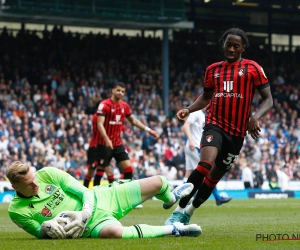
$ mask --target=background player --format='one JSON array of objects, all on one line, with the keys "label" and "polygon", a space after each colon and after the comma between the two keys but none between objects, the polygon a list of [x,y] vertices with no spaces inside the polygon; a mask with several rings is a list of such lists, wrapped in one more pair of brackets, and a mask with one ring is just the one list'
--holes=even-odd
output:
[{"label": "background player", "polygon": [[[93,116],[92,121],[92,136],[90,141],[89,148],[87,154],[87,173],[85,176],[84,182],[84,186],[88,188],[91,179],[94,177],[94,181],[94,186],[100,185],[101,180],[104,174],[104,171],[106,171],[107,177],[110,184],[114,181],[114,174],[112,170],[108,167],[104,168],[99,166],[99,161],[100,149],[99,144],[101,136],[99,131],[97,127],[97,114],[96,112]],[[95,177],[94,176],[94,174],[96,169],[97,169]]]},{"label": "background player", "polygon": [[115,158],[116,162],[123,168],[124,174],[124,179],[132,179],[133,169],[127,152],[122,144],[121,133],[125,118],[134,126],[136,126],[139,128],[148,132],[156,139],[160,136],[158,133],[143,124],[132,115],[129,105],[124,101],[122,99],[125,94],[125,84],[121,82],[117,82],[112,90],[112,97],[101,102],[98,107],[97,114],[98,115],[97,126],[99,130],[101,135],[99,148],[100,148],[99,162],[99,166],[104,168],[108,166],[112,158]]}]

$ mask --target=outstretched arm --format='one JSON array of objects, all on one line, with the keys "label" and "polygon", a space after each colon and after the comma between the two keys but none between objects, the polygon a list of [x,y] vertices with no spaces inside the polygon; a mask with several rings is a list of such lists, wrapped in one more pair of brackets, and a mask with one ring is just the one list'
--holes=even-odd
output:
[{"label": "outstretched arm", "polygon": [[192,103],[189,107],[182,109],[177,112],[176,116],[179,122],[184,122],[190,113],[200,110],[206,107],[212,98],[213,96],[214,91],[204,91],[196,100],[194,103]]},{"label": "outstretched arm", "polygon": [[147,131],[145,132],[149,132],[155,139],[157,139],[159,138],[159,134],[154,130],[151,129],[142,123],[138,120],[132,115],[128,116],[127,115],[127,120],[134,126],[136,126],[141,129]]}]

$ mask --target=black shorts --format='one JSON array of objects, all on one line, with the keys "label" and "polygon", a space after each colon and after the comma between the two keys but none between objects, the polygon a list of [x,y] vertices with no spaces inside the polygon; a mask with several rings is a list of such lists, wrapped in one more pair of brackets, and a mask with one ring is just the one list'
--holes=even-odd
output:
[{"label": "black shorts", "polygon": [[111,160],[113,157],[116,161],[118,163],[129,159],[128,153],[126,151],[124,146],[122,145],[118,146],[114,146],[114,148],[113,150],[109,149],[104,145],[99,145],[100,150],[99,153],[99,166],[104,167],[110,166],[109,165]]},{"label": "black shorts", "polygon": [[238,157],[241,149],[243,145],[244,139],[243,137],[234,136],[226,132],[217,126],[213,125],[205,125],[201,140],[201,148],[208,146],[212,146],[217,147],[219,153],[218,154],[215,163],[218,167],[226,170],[227,171],[232,167],[235,161]]},{"label": "black shorts", "polygon": [[99,163],[100,147],[98,146],[96,147],[89,147],[88,151],[87,152],[87,162],[88,166],[90,166],[92,168],[96,168]]}]

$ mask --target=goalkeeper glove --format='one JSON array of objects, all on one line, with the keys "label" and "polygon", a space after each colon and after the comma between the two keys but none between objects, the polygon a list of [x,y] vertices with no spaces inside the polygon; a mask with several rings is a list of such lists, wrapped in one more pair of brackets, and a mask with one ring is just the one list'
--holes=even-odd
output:
[{"label": "goalkeeper glove", "polygon": [[41,226],[41,230],[43,235],[47,234],[49,236],[54,239],[65,239],[67,236],[66,232],[62,226],[58,224],[58,222],[54,219],[51,220],[43,222]]},{"label": "goalkeeper glove", "polygon": [[67,232],[67,236],[71,236],[73,238],[77,238],[81,237],[88,222],[92,214],[92,209],[90,205],[89,204],[85,204],[83,210],[81,211],[65,211],[64,213],[73,220],[72,221],[72,222],[64,227],[65,231]]}]

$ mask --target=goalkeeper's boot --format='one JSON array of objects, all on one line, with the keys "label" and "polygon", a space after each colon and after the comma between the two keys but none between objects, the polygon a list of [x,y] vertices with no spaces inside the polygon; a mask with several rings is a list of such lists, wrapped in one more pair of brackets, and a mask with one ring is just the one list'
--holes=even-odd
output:
[{"label": "goalkeeper's boot", "polygon": [[195,237],[199,236],[202,232],[202,231],[201,227],[195,224],[187,225],[185,225],[179,222],[174,222],[173,225],[172,235],[179,236],[186,236]]},{"label": "goalkeeper's boot", "polygon": [[171,215],[165,222],[164,224],[167,225],[171,225],[177,222],[179,222],[185,225],[188,225],[191,217],[191,215],[187,214],[185,210],[184,213],[182,213],[178,211],[175,210]]},{"label": "goalkeeper's boot", "polygon": [[187,196],[188,195],[192,192],[193,188],[194,187],[192,183],[187,183],[180,185],[175,188],[172,192],[176,200],[175,201],[173,204],[169,204],[163,203],[162,205],[164,209],[168,209],[170,208],[180,199]]}]

